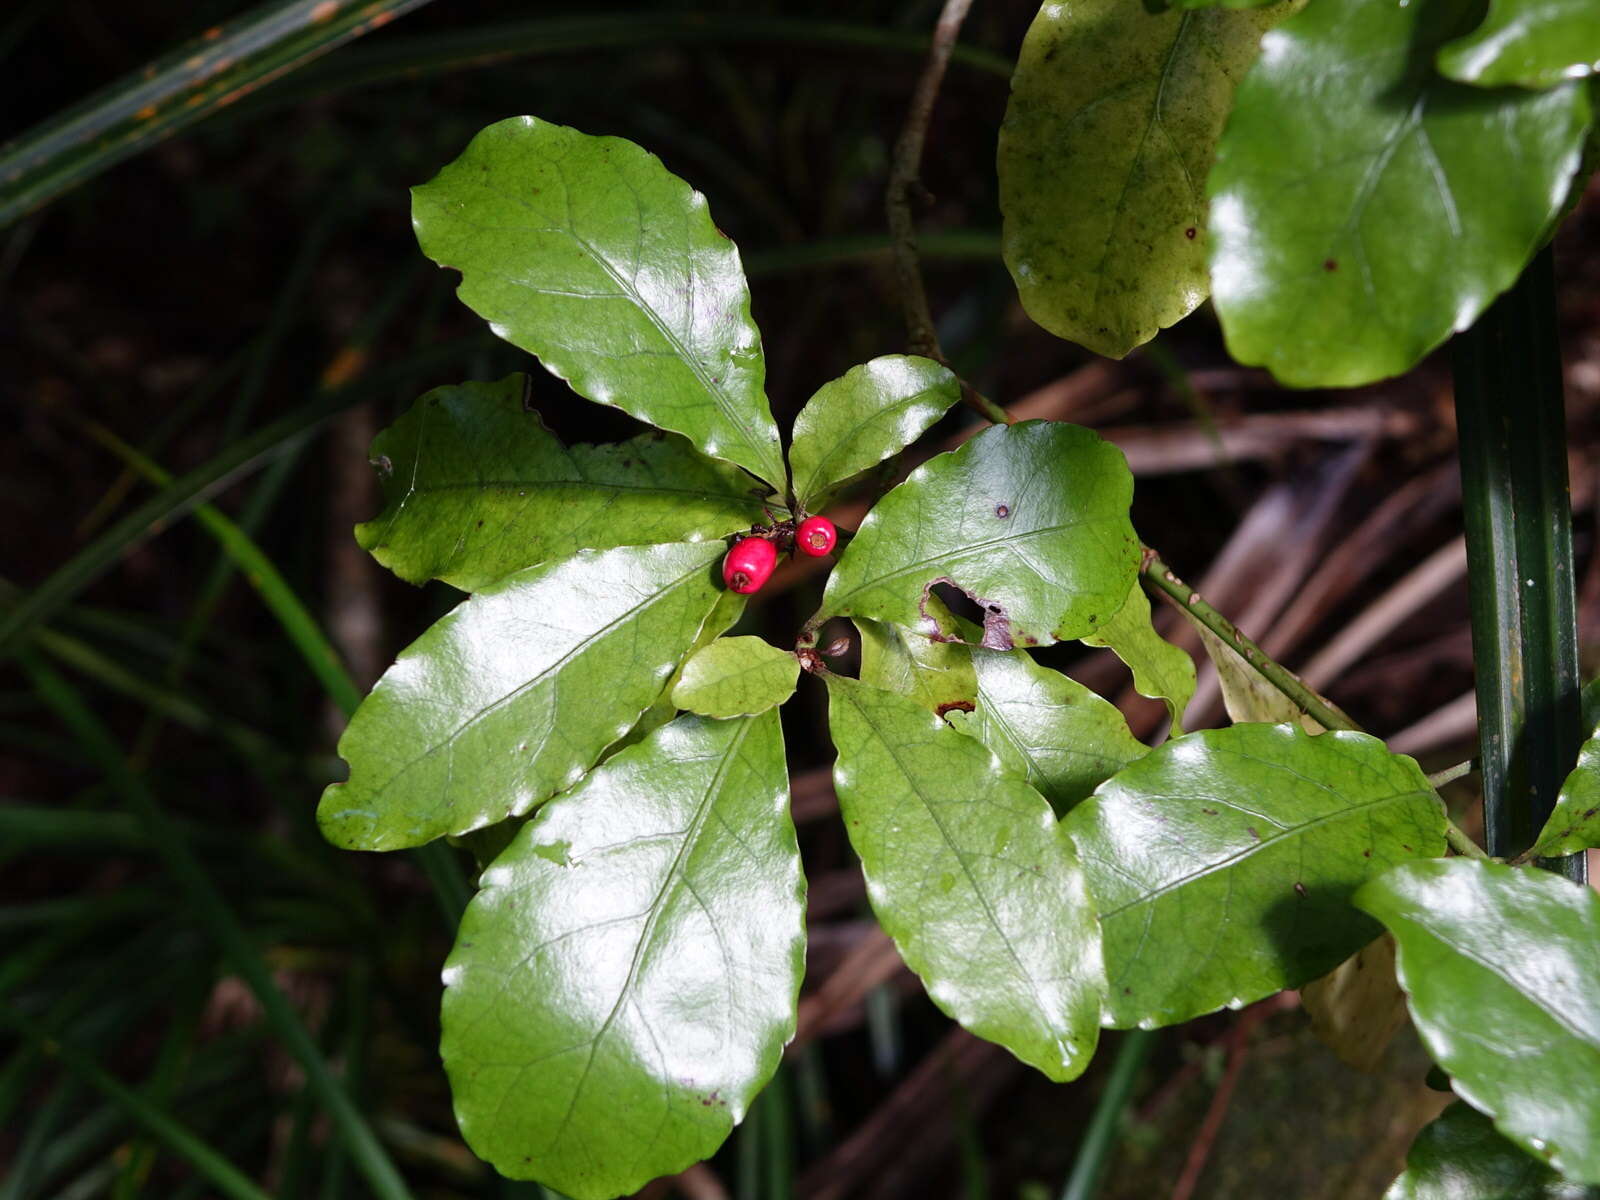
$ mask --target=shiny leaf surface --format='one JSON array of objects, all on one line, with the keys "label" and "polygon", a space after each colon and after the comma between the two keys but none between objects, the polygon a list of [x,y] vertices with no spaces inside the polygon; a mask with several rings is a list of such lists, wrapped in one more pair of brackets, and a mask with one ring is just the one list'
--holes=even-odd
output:
[{"label": "shiny leaf surface", "polygon": [[471,592],[521,568],[592,549],[722,537],[763,521],[763,509],[747,474],[701,456],[679,437],[647,434],[619,444],[563,446],[538,415],[523,408],[524,376],[517,374],[495,383],[470,383],[433,389],[373,442],[371,457],[380,475],[386,506],[375,518],[355,528],[358,543],[403,579],[416,584],[436,577]]},{"label": "shiny leaf surface", "polygon": [[771,645],[757,636],[720,638],[694,653],[683,666],[681,677],[672,690],[671,701],[679,708],[710,717],[727,718],[759,714],[784,702],[795,690],[800,665],[794,654]]},{"label": "shiny leaf surface", "polygon": [[[954,705],[976,703],[977,685],[969,647],[963,643],[938,641],[892,624],[858,619],[855,623],[861,638],[860,681],[877,688],[907,695],[927,709],[941,714]],[[937,597],[929,597],[928,608],[943,623],[951,620]]]},{"label": "shiny leaf surface", "polygon": [[871,617],[935,635],[939,631],[923,600],[935,583],[947,583],[963,591],[985,610],[982,644],[995,650],[1076,638],[1092,632],[1122,605],[1138,566],[1140,549],[1128,516],[1133,481],[1122,452],[1087,429],[1062,423],[1030,421],[986,429],[955,451],[932,458],[874,506],[831,576],[823,599],[826,614]]},{"label": "shiny leaf surface", "polygon": [[1043,327],[1103,355],[1119,358],[1192,311],[1207,295],[1205,179],[1237,85],[1257,52],[1261,34],[1290,10],[1289,4],[1251,11],[1156,11],[1134,0],[1079,0],[1042,5],[1022,46],[999,143],[998,162],[1004,257],[1028,314]]},{"label": "shiny leaf surface", "polygon": [[929,359],[905,356],[883,356],[856,367],[820,388],[796,417],[789,457],[796,503],[805,511],[816,511],[836,488],[912,443],[960,399],[960,387],[950,370]]},{"label": "shiny leaf surface", "polygon": [[993,755],[976,741],[954,731],[911,699],[838,676],[829,676],[830,727],[838,752],[834,779],[846,828],[862,863],[870,900],[879,921],[938,1006],[976,1035],[998,1043],[1058,1082],[1081,1074],[1094,1050],[1104,983],[1097,926],[1074,849],[1041,796],[1020,778],[1001,772]]},{"label": "shiny leaf surface", "polygon": [[1113,617],[1094,634],[1082,639],[1085,644],[1109,649],[1128,666],[1132,673],[1136,691],[1148,698],[1164,700],[1172,719],[1173,736],[1183,734],[1182,722],[1187,705],[1194,693],[1197,679],[1194,661],[1187,652],[1163,639],[1152,624],[1150,601],[1135,577],[1125,601]]},{"label": "shiny leaf surface", "polygon": [[788,802],[785,756],[776,712],[734,722],[681,717],[597,769],[574,790],[546,806],[486,872],[446,965],[442,1049],[461,1130],[474,1151],[512,1178],[535,1178],[578,1200],[629,1194],[652,1178],[681,1169],[714,1153],[772,1073],[792,1032],[803,963],[804,882]]},{"label": "shiny leaf surface", "polygon": [[1487,17],[1476,29],[1444,46],[1438,54],[1438,69],[1454,79],[1487,87],[1515,86],[1547,87],[1600,70],[1600,8],[1590,0],[1490,0]]},{"label": "shiny leaf surface", "polygon": [[1006,771],[1024,778],[1049,801],[1058,814],[1066,811],[1123,767],[1148,751],[1132,734],[1118,708],[1062,673],[1040,666],[1024,651],[1002,652],[970,649],[977,687],[975,709],[969,713],[956,708],[945,714],[953,727],[981,741],[997,755]]},{"label": "shiny leaf surface", "polygon": [[1541,857],[1553,857],[1574,853],[1600,845],[1600,738],[1592,738],[1581,747],[1576,765],[1564,782],[1552,812],[1535,843],[1534,852]]},{"label": "shiny leaf surface", "polygon": [[1101,916],[1109,987],[1107,1022],[1118,1027],[1166,1025],[1228,1006],[1241,1006],[1324,974],[1380,932],[1349,903],[1355,888],[1390,864],[1445,852],[1443,811],[1413,759],[1390,754],[1374,737],[1342,732],[1311,736],[1289,725],[1248,724],[1196,733],[1166,743],[1118,773],[1063,821],[1081,854]]},{"label": "shiny leaf surface", "polygon": [[1420,1132],[1408,1152],[1405,1171],[1386,1192],[1383,1200],[1589,1200],[1593,1193],[1582,1185],[1564,1181],[1543,1162],[1537,1161],[1496,1132],[1491,1121],[1464,1103],[1456,1102]]},{"label": "shiny leaf surface", "polygon": [[1587,1183],[1600,1183],[1600,899],[1587,887],[1539,870],[1457,858],[1399,866],[1362,887],[1355,901],[1389,928],[1399,945],[1398,969],[1415,1025],[1436,1062],[1451,1076],[1453,1089],[1476,1109],[1489,1115],[1500,1132],[1563,1175]]},{"label": "shiny leaf surface", "polygon": [[1210,176],[1212,296],[1231,352],[1242,363],[1267,366],[1280,381],[1295,386],[1352,386],[1404,372],[1456,330],[1464,329],[1519,276],[1561,205],[1579,160],[1590,113],[1582,85],[1568,84],[1543,92],[1487,92],[1438,77],[1431,61],[1440,44],[1465,30],[1477,10],[1473,0],[1438,0],[1407,5],[1356,0],[1318,0],[1264,36],[1261,56],[1241,85]]},{"label": "shiny leaf surface", "polygon": [[422,249],[432,260],[463,273],[458,295],[500,336],[539,357],[547,368],[592,401],[615,405],[641,420],[685,435],[705,454],[737,464],[781,490],[786,478],[777,431],[764,392],[765,364],[737,249],[712,223],[704,197],[667,171],[658,158],[623,138],[596,137],[526,116],[487,126],[434,180],[413,190],[413,223]]},{"label": "shiny leaf surface", "polygon": [[582,552],[574,557],[517,572],[456,607],[405,650],[364,700],[339,742],[339,753],[350,765],[349,781],[326,789],[317,814],[323,832],[334,844],[353,849],[386,850],[419,845],[441,836],[461,834],[521,813],[577,781],[607,745],[629,731],[675,670],[723,593],[713,567],[724,551],[720,543],[678,544]]}]

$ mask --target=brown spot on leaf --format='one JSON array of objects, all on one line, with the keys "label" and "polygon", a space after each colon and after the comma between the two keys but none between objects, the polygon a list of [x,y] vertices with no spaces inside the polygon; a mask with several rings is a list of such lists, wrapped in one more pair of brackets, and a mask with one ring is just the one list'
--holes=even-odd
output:
[{"label": "brown spot on leaf", "polygon": [[1306,887],[1302,882],[1296,881],[1293,885],[1295,892],[1302,898],[1306,898],[1308,894]]},{"label": "brown spot on leaf", "polygon": [[1338,270],[1338,264],[1336,260],[1332,258],[1327,258],[1323,264],[1323,269],[1328,272],[1332,272]]},{"label": "brown spot on leaf", "polygon": [[1194,240],[1197,235],[1197,229],[1194,227],[1189,227],[1185,229],[1185,237],[1190,240]]},{"label": "brown spot on leaf", "polygon": [[958,700],[939,704],[936,709],[936,714],[941,717],[953,710],[967,712],[975,712],[975,705],[972,701],[964,700]]},{"label": "brown spot on leaf", "polygon": [[1254,840],[1259,841],[1261,840],[1260,835],[1254,826],[1247,826],[1247,831]]},{"label": "brown spot on leaf", "polygon": [[997,518],[1004,519],[1010,516],[1010,508],[1006,503],[1001,503],[995,506],[995,514]]}]

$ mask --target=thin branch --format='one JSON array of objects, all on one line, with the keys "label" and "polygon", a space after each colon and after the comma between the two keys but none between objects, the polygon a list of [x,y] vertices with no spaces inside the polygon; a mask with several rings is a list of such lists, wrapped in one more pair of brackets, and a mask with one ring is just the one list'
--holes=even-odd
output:
[{"label": "thin branch", "polygon": [[[926,200],[927,193],[920,179],[920,168],[927,131],[945,72],[972,0],[946,0],[935,26],[927,60],[917,84],[893,154],[885,200],[893,260],[906,323],[910,352],[948,364],[940,344],[920,270],[912,198]],[[1013,420],[1001,407],[961,379],[963,402],[993,423],[1009,423]]]}]

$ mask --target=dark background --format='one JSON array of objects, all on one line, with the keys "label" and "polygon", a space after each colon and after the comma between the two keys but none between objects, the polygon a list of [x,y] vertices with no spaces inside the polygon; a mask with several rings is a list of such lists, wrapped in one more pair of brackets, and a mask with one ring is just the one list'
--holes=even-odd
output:
[{"label": "dark background", "polygon": [[[348,529],[378,507],[364,446],[419,393],[437,384],[533,369],[538,407],[567,440],[615,440],[634,428],[626,416],[577,400],[453,299],[453,277],[423,260],[410,233],[407,188],[432,176],[482,125],[520,112],[642,142],[708,196],[715,219],[745,253],[780,427],[823,381],[906,342],[882,235],[886,164],[922,60],[918,47],[850,45],[849,29],[924,34],[937,3],[646,5],[604,10],[458,0],[425,6],[106,173],[0,233],[0,583],[10,604],[151,492],[108,447],[113,434],[178,474],[337,384],[378,375],[392,382],[215,496],[320,620],[363,688],[456,594],[400,584],[355,548]],[[1294,668],[1345,646],[1319,683],[1363,724],[1436,769],[1472,752],[1464,575],[1447,547],[1460,531],[1447,355],[1401,379],[1346,394],[1287,392],[1229,361],[1207,308],[1120,364],[1099,360],[1031,325],[999,260],[994,148],[1013,58],[1035,5],[978,4],[962,40],[989,57],[952,64],[927,142],[924,268],[945,347],[962,373],[999,402],[1089,425],[1124,444],[1140,477],[1134,517],[1144,539]],[[340,854],[321,844],[311,819],[342,721],[253,589],[195,520],[179,519],[140,538],[32,644],[84,696],[193,845],[334,1062],[351,1066],[362,1102],[419,1196],[509,1196],[459,1143],[436,1055],[438,973],[449,935],[412,859]],[[274,1195],[365,1195],[246,990],[228,971],[105,778],[19,669],[0,662],[0,1002],[150,1094]],[[739,1133],[708,1170],[658,1189],[696,1196],[783,1194],[752,1171],[786,1172],[799,1195],[1039,1197],[1059,1191],[1117,1041],[1079,1084],[1048,1086],[998,1051],[961,1040],[902,971],[836,1014],[787,1061],[756,1140]],[[1315,1043],[1293,1006],[1199,1021],[1166,1035],[1141,1078],[1107,1195],[1166,1196],[1190,1159],[1202,1194],[1378,1195],[1430,1108],[1420,1053],[1405,1035],[1374,1076],[1351,1072]],[[24,1040],[1,1044],[0,1196],[209,1195],[173,1154],[153,1155],[118,1107]],[[0,14],[0,142],[240,10],[235,4],[20,3]],[[785,714],[813,899],[808,991],[830,976],[871,930],[858,876],[832,815],[818,696],[808,693]],[[1582,204],[1557,241],[1585,636],[1595,631],[1591,454],[1600,392],[1600,204]],[[488,65],[450,62],[372,83],[366,73],[394,53],[419,62],[465,30],[609,13],[625,41],[630,17],[694,12],[740,17],[745,34],[717,42],[571,45],[522,29],[524,50]],[[1123,703],[1138,733],[1160,735],[1160,708],[1135,696],[1109,653],[1060,648],[1047,657]],[[815,606],[820,577],[790,572],[746,624],[781,645]],[[1239,1070],[1230,1110],[1212,1106],[1225,1062]],[[958,411],[931,435],[930,449],[970,424]],[[1200,725],[1224,720],[1204,687]],[[1453,797],[1472,824],[1470,785]]]}]

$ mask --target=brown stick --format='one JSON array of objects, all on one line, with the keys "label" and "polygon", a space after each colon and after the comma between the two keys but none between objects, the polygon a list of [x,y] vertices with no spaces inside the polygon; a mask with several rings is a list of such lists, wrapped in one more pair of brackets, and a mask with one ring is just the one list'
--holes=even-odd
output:
[{"label": "brown stick", "polygon": [[[893,154],[885,199],[893,261],[908,333],[910,352],[946,362],[937,334],[920,269],[911,197],[927,198],[919,175],[927,131],[952,51],[973,0],[946,0],[935,26],[927,60],[917,84]],[[961,379],[963,401],[993,423],[1011,423],[1006,411]]]}]

